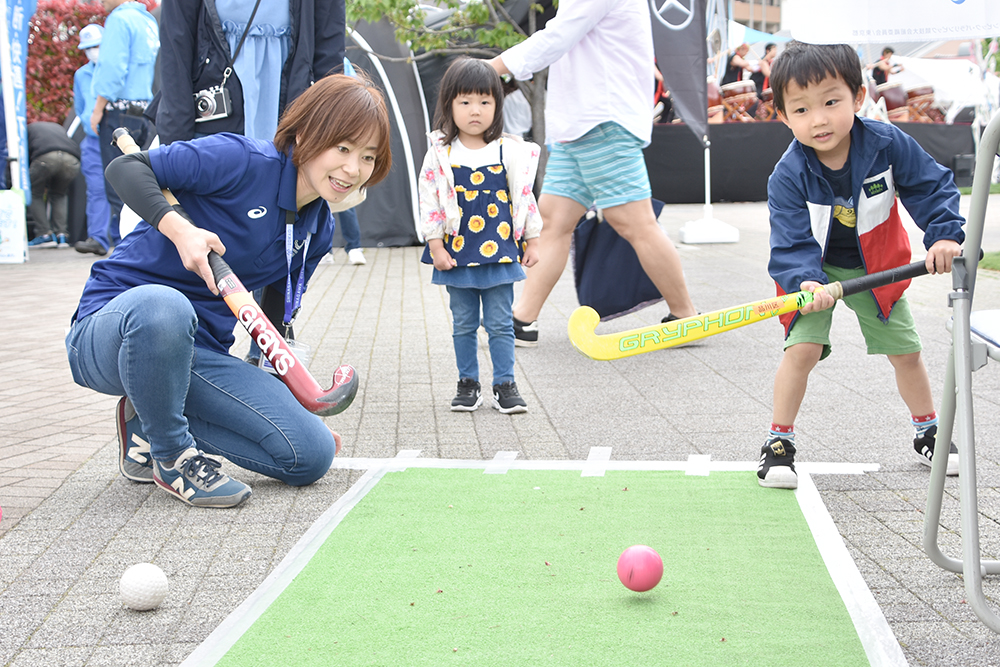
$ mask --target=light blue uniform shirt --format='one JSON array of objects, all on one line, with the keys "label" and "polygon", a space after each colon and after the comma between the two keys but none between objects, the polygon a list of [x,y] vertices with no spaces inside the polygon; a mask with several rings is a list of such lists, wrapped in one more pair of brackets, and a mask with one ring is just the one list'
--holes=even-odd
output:
[{"label": "light blue uniform shirt", "polygon": [[156,57],[159,49],[159,33],[157,23],[143,4],[136,2],[126,2],[114,9],[105,21],[100,57],[94,75],[94,94],[102,96],[110,101],[121,100],[151,100]]},{"label": "light blue uniform shirt", "polygon": [[93,90],[93,78],[96,67],[96,62],[89,62],[76,71],[74,75],[74,109],[81,122],[85,134],[94,137],[98,136],[91,128],[90,121],[96,101],[96,94]]}]

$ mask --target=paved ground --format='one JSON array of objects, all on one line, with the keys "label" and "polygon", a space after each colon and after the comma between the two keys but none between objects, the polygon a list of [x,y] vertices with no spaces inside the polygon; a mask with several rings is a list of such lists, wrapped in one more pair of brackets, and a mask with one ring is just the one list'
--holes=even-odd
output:
[{"label": "paved ground", "polygon": [[[348,489],[360,473],[334,470],[311,488],[293,489],[228,465],[227,470],[254,486],[254,498],[236,510],[191,509],[149,486],[133,484],[117,475],[113,399],[72,384],[62,340],[93,257],[62,250],[37,250],[26,265],[0,265],[4,314],[0,327],[5,346],[0,371],[0,665],[177,665],[262,581],[316,518]],[[780,328],[772,321],[709,339],[699,344],[608,363],[590,361],[573,350],[566,336],[566,319],[576,304],[571,273],[565,273],[541,317],[541,346],[518,352],[517,381],[531,409],[524,415],[503,416],[486,406],[472,415],[449,412],[456,379],[445,291],[430,284],[417,248],[367,249],[368,266],[349,267],[342,252],[316,272],[297,331],[314,349],[313,371],[319,376],[342,360],[358,368],[363,386],[352,408],[328,422],[345,436],[345,456],[390,457],[404,449],[419,449],[425,457],[490,459],[499,450],[517,450],[524,459],[583,459],[592,446],[613,446],[613,459],[684,460],[693,453],[731,461],[755,460],[769,419],[773,375],[780,357]],[[835,323],[836,352],[815,371],[797,426],[800,460],[881,463],[880,471],[860,476],[822,476],[815,479],[838,528],[912,665],[1000,666],[1000,639],[973,616],[960,577],[932,565],[920,547],[928,474],[911,453],[908,417],[884,357],[868,358],[850,312],[840,307]],[[679,246],[690,287],[698,309],[708,311],[764,298],[774,290],[766,273],[767,224],[764,204],[715,205],[714,215],[740,229],[739,244]],[[989,366],[975,376],[982,550],[988,558],[1000,558],[1000,373]],[[937,397],[941,393],[947,352],[948,276],[917,279],[908,292],[925,345],[925,356]],[[166,603],[155,613],[134,613],[119,605],[116,582],[127,565],[152,560],[165,570],[173,587]],[[940,542],[947,553],[959,556],[957,480],[948,479]],[[979,273],[977,308],[1000,308],[1000,276]],[[675,241],[684,222],[703,217],[702,206],[668,206],[665,227]],[[599,329],[611,331],[657,322],[668,310],[662,303]],[[993,197],[987,229],[1000,230],[1000,197]],[[998,578],[990,576],[986,590],[994,605],[1000,600]],[[984,242],[985,250],[1000,250],[1000,231],[991,231]],[[490,373],[484,337],[481,351],[484,385]],[[776,577],[783,566],[780,543],[773,545]]]}]

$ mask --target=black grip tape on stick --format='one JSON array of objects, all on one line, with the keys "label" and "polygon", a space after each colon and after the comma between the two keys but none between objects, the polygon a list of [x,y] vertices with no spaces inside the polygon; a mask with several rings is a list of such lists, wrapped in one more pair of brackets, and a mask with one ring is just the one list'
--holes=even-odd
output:
[{"label": "black grip tape on stick", "polygon": [[213,274],[214,279],[217,285],[224,278],[235,273],[233,271],[219,254],[213,250],[208,253],[208,261]]},{"label": "black grip tape on stick", "polygon": [[839,282],[841,294],[839,296],[834,294],[832,288],[839,283],[834,283],[826,287],[826,291],[837,299],[870,290],[890,284],[910,279],[927,274],[928,272],[924,261],[918,261],[907,265],[901,266]]}]

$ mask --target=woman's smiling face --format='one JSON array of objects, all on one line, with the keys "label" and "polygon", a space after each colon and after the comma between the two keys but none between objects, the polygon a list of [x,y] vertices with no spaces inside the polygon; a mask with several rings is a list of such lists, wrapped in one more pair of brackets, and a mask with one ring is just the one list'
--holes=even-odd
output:
[{"label": "woman's smiling face", "polygon": [[370,178],[375,167],[377,149],[374,134],[356,143],[350,140],[345,140],[330,148],[300,166],[298,170],[297,201],[299,208],[320,197],[329,203],[338,203],[365,184]]}]

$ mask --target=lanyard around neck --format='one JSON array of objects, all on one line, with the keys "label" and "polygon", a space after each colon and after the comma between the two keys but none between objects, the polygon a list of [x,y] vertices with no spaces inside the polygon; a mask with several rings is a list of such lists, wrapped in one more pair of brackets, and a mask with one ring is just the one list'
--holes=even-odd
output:
[{"label": "lanyard around neck", "polygon": [[306,260],[312,233],[307,231],[301,253],[302,261],[294,291],[292,287],[292,261],[294,254],[294,229],[295,213],[291,211],[286,211],[286,232],[285,239],[287,274],[286,279],[284,317],[283,324],[286,328],[290,327],[301,305],[305,284]]}]

